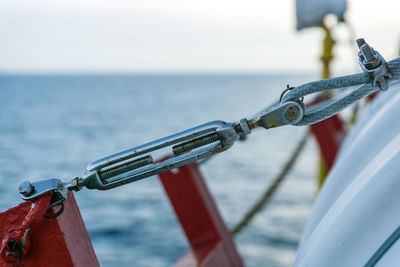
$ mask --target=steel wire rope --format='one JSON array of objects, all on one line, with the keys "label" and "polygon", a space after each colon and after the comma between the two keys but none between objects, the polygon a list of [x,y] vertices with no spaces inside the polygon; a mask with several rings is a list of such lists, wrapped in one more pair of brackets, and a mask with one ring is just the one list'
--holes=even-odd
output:
[{"label": "steel wire rope", "polygon": [[[287,93],[283,98],[282,102],[299,99],[307,95],[319,92],[353,86],[362,85],[345,96],[332,102],[320,109],[310,112],[306,112],[301,121],[294,125],[303,126],[313,124],[325,119],[336,114],[358,100],[380,89],[379,87],[373,86],[367,73],[360,73],[358,74],[350,75],[311,82],[297,87]],[[400,79],[400,57],[389,62],[388,64],[392,76],[387,82],[392,82]]]}]

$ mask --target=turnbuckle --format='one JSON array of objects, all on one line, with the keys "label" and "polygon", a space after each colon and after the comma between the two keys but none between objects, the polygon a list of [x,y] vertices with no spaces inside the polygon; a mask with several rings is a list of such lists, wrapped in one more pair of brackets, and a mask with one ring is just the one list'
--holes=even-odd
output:
[{"label": "turnbuckle", "polygon": [[[20,185],[20,194],[24,200],[33,200],[44,194],[54,191],[59,192],[64,199],[70,190],[80,191],[83,187],[91,189],[107,190],[152,176],[211,156],[229,149],[238,140],[251,133],[252,128],[260,126],[266,129],[296,123],[301,120],[304,114],[304,104],[300,101],[288,101],[283,103],[279,103],[248,120],[244,118],[238,123],[219,121],[213,121],[163,138],[104,157],[89,164],[81,177],[75,177],[69,182],[64,182],[58,179],[52,179],[31,183],[26,181]],[[155,157],[161,153],[173,155],[160,161],[154,161]]]},{"label": "turnbuckle", "polygon": [[[169,136],[123,151],[92,162],[87,167],[82,176],[82,184],[89,189],[95,189],[106,190],[129,183],[200,160],[229,149],[236,141],[251,133],[251,129],[261,126],[267,129],[279,126],[296,123],[301,119],[304,113],[304,106],[294,101],[290,101],[274,107],[260,114],[251,120],[243,119],[238,123],[234,123],[221,121],[213,121]],[[154,154],[166,149],[171,149],[166,153],[174,155],[164,160],[154,162]]]},{"label": "turnbuckle", "polygon": [[[228,149],[239,139],[241,132],[235,124],[222,121],[213,121],[154,141],[102,158],[91,163],[87,167],[82,176],[84,186],[90,189],[95,189],[106,190],[129,183],[169,170],[197,161]],[[174,154],[170,158],[156,162],[153,161],[154,155],[163,150],[167,150],[167,154]]]}]

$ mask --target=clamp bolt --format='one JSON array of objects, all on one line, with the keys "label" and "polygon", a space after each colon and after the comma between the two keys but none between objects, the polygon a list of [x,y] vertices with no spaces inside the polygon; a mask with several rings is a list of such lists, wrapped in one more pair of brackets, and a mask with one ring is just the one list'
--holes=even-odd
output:
[{"label": "clamp bolt", "polygon": [[33,192],[34,188],[34,186],[28,181],[24,181],[24,182],[20,184],[19,189],[20,194],[25,195],[23,196],[28,196]]},{"label": "clamp bolt", "polygon": [[365,60],[366,65],[370,65],[366,67],[375,68],[379,66],[381,64],[381,60],[376,56],[376,53],[373,48],[368,45],[363,38],[361,38],[356,40],[358,46],[360,51],[359,54],[359,58],[360,56],[361,60],[365,59]]},{"label": "clamp bolt", "polygon": [[392,76],[389,69],[387,62],[385,60],[380,54],[367,44],[363,38],[361,38],[356,40],[359,50],[358,57],[359,55],[359,63],[363,71],[367,73],[371,81],[373,86],[378,86],[382,91],[386,91],[388,88],[388,83],[386,79],[390,79]]},{"label": "clamp bolt", "polygon": [[292,105],[285,109],[284,114],[285,118],[289,121],[292,122],[296,121],[299,117],[300,116],[300,112],[298,108],[296,106]]}]

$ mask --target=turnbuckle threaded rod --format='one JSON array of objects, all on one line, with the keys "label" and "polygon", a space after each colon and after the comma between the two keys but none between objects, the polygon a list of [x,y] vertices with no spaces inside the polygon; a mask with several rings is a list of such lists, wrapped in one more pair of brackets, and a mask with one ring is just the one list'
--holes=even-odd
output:
[{"label": "turnbuckle threaded rod", "polygon": [[189,140],[180,144],[178,144],[172,147],[172,152],[173,150],[174,155],[179,155],[190,151],[196,148],[198,148],[215,142],[220,141],[220,138],[218,134],[214,132],[191,140]]},{"label": "turnbuckle threaded rod", "polygon": [[99,175],[102,180],[115,176],[138,168],[153,163],[153,159],[151,155],[150,155],[136,159],[135,158],[123,161],[117,163],[103,168],[99,171]]}]

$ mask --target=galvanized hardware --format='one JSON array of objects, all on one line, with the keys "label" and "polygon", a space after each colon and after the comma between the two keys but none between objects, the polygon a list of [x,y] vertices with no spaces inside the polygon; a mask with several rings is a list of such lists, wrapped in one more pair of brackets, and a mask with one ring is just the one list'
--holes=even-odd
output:
[{"label": "galvanized hardware", "polygon": [[183,154],[197,148],[219,141],[220,137],[217,133],[213,132],[213,133],[208,134],[192,140],[189,140],[180,144],[173,146],[172,149],[173,154],[176,156]]},{"label": "galvanized hardware", "polygon": [[[82,176],[82,184],[89,189],[95,189],[106,190],[132,182],[197,161],[204,159],[228,149],[238,140],[251,133],[251,129],[261,126],[267,129],[274,127],[297,123],[302,117],[304,113],[304,106],[301,102],[290,101],[275,106],[269,110],[263,112],[252,120],[243,119],[238,123],[233,123],[221,121],[213,121],[187,130],[143,145],[129,149],[93,162],[89,164]],[[169,158],[159,162],[153,162],[153,155],[163,149],[170,149],[173,155]]]},{"label": "galvanized hardware", "polygon": [[[282,92],[279,99],[279,103],[281,103],[284,95],[289,91],[293,90],[295,87],[290,87],[288,83],[287,86],[285,90],[283,91]],[[301,100],[302,101],[304,100],[304,96]]]},{"label": "galvanized hardware", "polygon": [[63,212],[64,208],[64,202],[70,190],[79,191],[82,187],[82,179],[78,177],[73,177],[69,182],[65,182],[59,179],[55,178],[45,180],[32,183],[28,181],[24,181],[19,187],[19,191],[22,199],[26,200],[30,200],[34,201],[47,194],[53,192],[52,197],[50,202],[47,208],[47,212],[54,207],[60,206],[60,209],[52,215],[43,215],[45,218],[52,219],[57,217]]},{"label": "galvanized hardware", "polygon": [[[22,198],[26,200],[32,200],[50,192],[58,192],[64,200],[70,190],[80,191],[83,187],[91,189],[107,190],[151,176],[197,161],[206,159],[213,155],[229,149],[234,143],[250,134],[252,129],[260,126],[266,129],[287,125],[307,125],[316,123],[335,114],[352,103],[369,94],[376,91],[376,87],[369,84],[369,78],[363,73],[358,74],[316,81],[295,87],[289,87],[282,93],[280,101],[250,119],[241,119],[239,123],[219,121],[214,121],[171,135],[94,161],[88,165],[81,177],[76,177],[67,183],[57,179],[51,179],[44,181],[32,183],[26,182],[22,184],[19,189]],[[362,38],[357,41],[360,48],[359,58],[361,66],[368,74],[374,85],[379,85],[382,91],[387,88],[387,79],[400,79],[400,59],[393,60],[387,63],[378,52],[369,47]],[[325,102],[320,106],[311,108],[306,113],[303,97],[313,93],[347,87],[351,87],[357,85],[363,85],[345,96],[333,101]],[[160,161],[154,161],[153,158],[160,157],[160,153],[172,155],[168,158]],[[391,69],[390,73],[388,65]]]},{"label": "galvanized hardware", "polygon": [[[70,190],[78,191],[84,187],[91,189],[107,190],[151,176],[197,161],[204,159],[228,149],[238,140],[251,133],[251,129],[261,126],[267,129],[290,124],[294,124],[300,120],[304,113],[304,106],[301,101],[289,101],[284,103],[275,105],[252,119],[241,119],[239,123],[235,123],[220,121],[213,121],[166,137],[117,153],[95,161],[88,165],[81,178],[75,177],[69,182],[64,182],[58,179],[51,179],[31,184],[27,182],[22,183],[20,187],[20,193],[23,199],[31,200],[53,191],[65,198]],[[166,148],[171,157],[155,163],[153,157],[161,151],[165,153]]]},{"label": "galvanized hardware", "polygon": [[69,182],[64,182],[59,179],[54,178],[40,181],[31,183],[28,181],[23,182],[19,187],[19,191],[22,199],[27,200],[33,200],[38,198],[48,193],[53,192],[58,192],[65,199],[69,191],[73,190],[78,191],[82,188],[81,178],[75,177]]},{"label": "galvanized hardware", "polygon": [[[13,263],[6,266],[22,266],[16,262],[21,259],[28,254],[32,246],[31,238],[31,234],[33,230],[37,224],[40,220],[39,219],[45,212],[49,204],[50,199],[50,195],[46,195],[36,200],[34,204],[31,204],[31,207],[28,213],[27,212],[25,216],[20,225],[15,225],[3,233],[2,240],[0,240],[0,254],[6,262]],[[12,220],[14,225],[15,222],[15,218]],[[3,266],[5,264],[1,265],[1,260],[0,265]]]},{"label": "galvanized hardware", "polygon": [[359,55],[359,63],[364,72],[366,72],[370,78],[372,82],[373,86],[378,86],[382,91],[386,91],[388,88],[388,84],[386,79],[390,79],[392,76],[389,69],[388,64],[378,51],[375,50],[367,44],[363,38],[361,38],[356,40],[359,50],[358,57]]},{"label": "galvanized hardware", "polygon": [[271,109],[264,112],[258,115],[252,122],[257,125],[264,127],[266,129],[292,124],[295,124],[301,120],[304,114],[305,108],[303,102],[299,101],[287,101],[271,108]]},{"label": "galvanized hardware", "polygon": [[[95,161],[88,165],[82,176],[84,186],[90,189],[95,189],[106,190],[151,176],[169,170],[179,167],[186,164],[206,158],[214,154],[227,150],[239,139],[240,133],[236,131],[235,124],[221,121],[213,121],[148,143],[143,145],[132,148]],[[153,155],[165,149],[170,150],[174,156],[159,162],[153,162]]]}]

